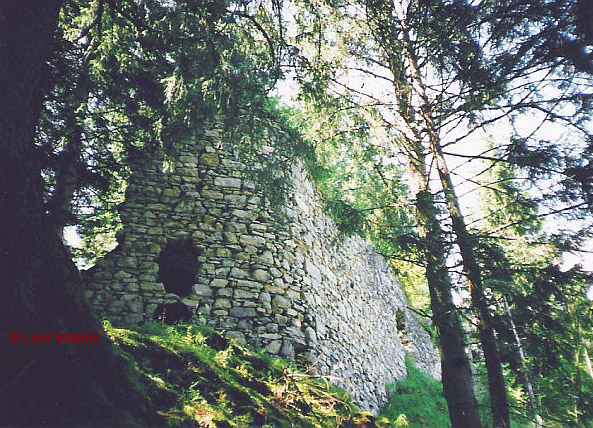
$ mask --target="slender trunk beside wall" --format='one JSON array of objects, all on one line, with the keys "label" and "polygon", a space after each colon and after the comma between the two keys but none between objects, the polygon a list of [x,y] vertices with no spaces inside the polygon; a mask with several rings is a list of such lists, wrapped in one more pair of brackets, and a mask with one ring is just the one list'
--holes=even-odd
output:
[{"label": "slender trunk beside wall", "polygon": [[534,428],[542,428],[541,419],[539,413],[537,401],[529,377],[525,356],[519,335],[515,324],[507,301],[505,297],[503,297],[503,303],[505,312],[509,321],[515,344],[519,358],[526,389],[528,394],[534,421]]},{"label": "slender trunk beside wall", "polygon": [[378,0],[366,0],[366,9],[375,39],[384,51],[393,77],[393,85],[397,97],[398,113],[407,125],[412,137],[399,144],[407,154],[409,172],[416,182],[414,215],[419,227],[419,232],[423,242],[423,250],[426,266],[426,276],[430,293],[434,324],[438,332],[441,356],[443,390],[448,406],[452,428],[481,428],[477,403],[473,386],[473,379],[470,359],[465,350],[466,346],[465,333],[458,310],[453,302],[451,281],[446,264],[447,251],[433,195],[428,184],[429,180],[422,138],[415,130],[415,121],[411,100],[413,90],[404,72],[401,54],[396,46],[402,46],[397,35],[398,23],[395,22],[394,5],[390,1]]},{"label": "slender trunk beside wall", "polygon": [[419,160],[410,166],[410,171],[419,183],[416,195],[415,217],[418,222],[420,235],[423,241],[423,250],[426,266],[426,276],[430,292],[433,322],[438,332],[441,355],[442,379],[444,395],[447,401],[451,422],[453,428],[477,428],[481,426],[476,398],[473,386],[473,377],[470,360],[466,350],[466,338],[463,326],[457,309],[453,301],[452,290],[449,273],[446,264],[446,250],[433,196],[428,187],[428,183],[423,156]]},{"label": "slender trunk beside wall", "polygon": [[442,186],[444,191],[448,209],[456,239],[461,255],[465,272],[469,285],[472,304],[476,315],[476,322],[485,359],[485,364],[488,376],[488,382],[492,408],[493,428],[510,428],[510,409],[502,365],[494,331],[494,320],[490,311],[489,303],[486,295],[482,279],[481,269],[476,259],[471,235],[467,229],[441,148],[440,143],[434,132],[429,132],[432,136],[431,146]]},{"label": "slender trunk beside wall", "polygon": [[411,73],[411,86],[420,104],[420,112],[424,126],[424,130],[428,136],[429,149],[433,156],[445,196],[447,207],[462,259],[465,273],[469,284],[472,304],[475,310],[479,335],[485,358],[492,409],[493,428],[510,428],[510,410],[500,354],[497,345],[493,325],[494,321],[491,314],[483,283],[481,270],[476,258],[472,238],[465,223],[446,162],[442,150],[440,139],[432,115],[432,105],[427,96],[425,84],[421,75],[403,7],[399,4],[400,9],[396,8],[402,30],[404,55],[408,61]]}]

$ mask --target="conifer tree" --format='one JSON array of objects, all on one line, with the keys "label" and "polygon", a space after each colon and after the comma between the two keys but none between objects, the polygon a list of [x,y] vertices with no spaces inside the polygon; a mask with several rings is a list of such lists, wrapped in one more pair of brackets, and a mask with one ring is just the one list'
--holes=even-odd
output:
[{"label": "conifer tree", "polygon": [[[446,158],[452,156],[473,160],[489,157],[486,151],[480,156],[466,155],[450,148],[485,127],[510,122],[521,116],[540,114],[536,119],[542,123],[525,136],[517,132],[512,137],[504,156],[496,160],[529,167],[533,180],[548,179],[550,170],[560,175],[565,192],[556,187],[545,196],[550,206],[557,204],[552,211],[567,211],[577,216],[589,207],[590,187],[587,180],[591,153],[590,134],[584,126],[589,110],[591,95],[587,88],[587,64],[591,60],[586,37],[574,30],[583,27],[583,4],[579,2],[502,2],[474,5],[464,2],[368,2],[346,2],[329,5],[319,2],[311,16],[321,24],[311,39],[316,47],[316,60],[307,62],[319,78],[312,86],[307,82],[306,90],[318,90],[324,98],[329,91],[346,99],[344,104],[378,118],[390,132],[399,136],[390,140],[408,162],[422,161],[426,166],[422,172],[426,183],[434,166],[441,185],[431,190],[434,194],[442,193],[472,299],[476,319],[488,369],[494,426],[510,426],[509,408],[501,361],[496,342],[495,322],[476,251],[479,246],[480,232],[469,230],[463,216]],[[552,122],[573,129],[575,140],[582,140],[580,156],[565,156],[551,141],[540,139],[538,129]],[[380,87],[392,86],[392,90],[371,89],[364,79],[381,82]],[[323,32],[332,32],[332,26],[341,27],[342,39],[329,35],[324,39]],[[333,77],[327,73],[327,68],[341,71],[341,75]],[[318,89],[325,80],[328,89]],[[546,160],[558,163],[543,165]],[[574,112],[573,121],[567,111]]]}]

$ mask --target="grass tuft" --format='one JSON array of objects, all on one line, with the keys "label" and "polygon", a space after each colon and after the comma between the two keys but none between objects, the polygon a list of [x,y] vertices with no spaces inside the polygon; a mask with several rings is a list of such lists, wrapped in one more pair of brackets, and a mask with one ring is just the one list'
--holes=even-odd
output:
[{"label": "grass tuft", "polygon": [[421,428],[445,428],[450,426],[447,404],[444,398],[441,383],[427,375],[415,366],[412,358],[406,358],[406,364],[408,371],[408,378],[390,386],[389,391],[391,398],[389,405],[382,415],[395,422],[391,426],[398,427]]}]

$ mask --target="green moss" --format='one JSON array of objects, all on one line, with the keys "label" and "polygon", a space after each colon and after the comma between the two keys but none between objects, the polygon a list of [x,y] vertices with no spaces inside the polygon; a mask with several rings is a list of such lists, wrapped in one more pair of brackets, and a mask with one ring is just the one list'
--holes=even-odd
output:
[{"label": "green moss", "polygon": [[126,329],[114,328],[106,322],[105,329],[119,351],[130,363],[153,405],[155,412],[162,416],[169,426],[240,427],[260,426],[281,427],[327,427],[388,426],[389,422],[385,420],[380,421],[354,407],[347,395],[313,376],[309,376],[284,360],[276,359],[263,352],[254,352],[222,337],[209,328],[190,326],[163,326],[156,324]]},{"label": "green moss", "polygon": [[391,398],[387,408],[383,415],[393,421],[392,426],[396,427],[423,428],[445,428],[450,426],[447,404],[443,394],[441,383],[419,370],[411,358],[406,358],[406,364],[408,371],[408,378],[390,386],[389,390]]}]

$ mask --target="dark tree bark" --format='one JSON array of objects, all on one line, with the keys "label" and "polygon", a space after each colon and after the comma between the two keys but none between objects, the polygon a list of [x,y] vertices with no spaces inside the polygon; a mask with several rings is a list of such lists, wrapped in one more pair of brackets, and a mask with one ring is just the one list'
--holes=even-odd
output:
[{"label": "dark tree bark", "polygon": [[485,359],[485,365],[487,370],[489,391],[491,400],[493,427],[498,428],[509,428],[511,423],[510,414],[510,409],[501,358],[494,331],[494,320],[490,309],[483,282],[481,269],[476,259],[473,241],[465,223],[439,141],[435,133],[433,131],[431,146],[436,162],[437,168],[447,203],[449,214],[452,220],[452,225],[460,251],[466,276],[468,281],[472,304],[476,317],[476,322]]},{"label": "dark tree bark", "polygon": [[470,359],[466,352],[466,337],[459,313],[453,301],[451,280],[446,264],[447,250],[433,195],[430,191],[426,157],[421,135],[416,130],[413,108],[410,102],[415,90],[413,83],[408,80],[404,72],[402,52],[397,50],[402,44],[397,35],[397,28],[403,27],[402,19],[396,22],[393,2],[378,0],[367,0],[366,5],[375,39],[380,45],[386,55],[388,65],[393,77],[393,85],[397,98],[398,114],[408,126],[410,138],[403,136],[397,144],[407,153],[409,174],[413,177],[415,199],[414,216],[418,223],[426,266],[426,277],[430,293],[434,324],[438,332],[441,355],[442,379],[444,394],[447,401],[452,428],[477,428],[481,427],[477,403],[473,387],[473,379]]},{"label": "dark tree bark", "polygon": [[[403,54],[407,58],[410,70],[410,88],[415,94],[419,103],[419,112],[424,126],[422,131],[427,136],[429,149],[433,156],[445,196],[447,208],[452,222],[452,226],[461,255],[465,272],[469,285],[472,304],[476,317],[480,340],[484,354],[488,378],[488,383],[492,407],[493,428],[509,428],[511,423],[510,416],[510,409],[500,354],[498,349],[494,332],[493,320],[482,279],[482,272],[475,256],[474,244],[466,225],[443,153],[436,123],[433,119],[433,105],[427,97],[426,84],[422,76],[405,14],[400,3],[400,8],[397,12],[402,32],[403,46]],[[423,150],[420,144],[418,152]]]},{"label": "dark tree bark", "polygon": [[415,153],[416,161],[410,163],[409,170],[417,181],[415,217],[418,222],[420,235],[423,239],[423,250],[426,266],[426,276],[430,293],[434,324],[438,332],[441,355],[442,381],[444,394],[447,401],[452,428],[477,428],[481,426],[473,385],[471,363],[466,352],[466,337],[458,311],[453,301],[450,278],[446,263],[446,249],[443,243],[443,233],[438,218],[434,198],[428,187],[425,158],[420,147]]},{"label": "dark tree bark", "polygon": [[[0,4],[0,300],[0,425],[129,425],[137,421],[142,424],[153,422],[142,418],[148,406],[133,387],[129,369],[114,352],[101,327],[84,298],[79,274],[59,236],[51,228],[43,204],[44,188],[34,138],[43,101],[47,62],[51,53],[61,0],[3,0]],[[99,344],[55,344],[54,333],[103,334]],[[25,333],[30,339],[33,334],[50,334],[50,343],[25,343]],[[10,336],[15,333],[20,335],[20,343],[11,343]]]}]

